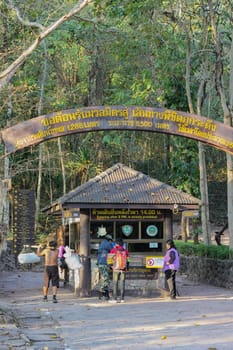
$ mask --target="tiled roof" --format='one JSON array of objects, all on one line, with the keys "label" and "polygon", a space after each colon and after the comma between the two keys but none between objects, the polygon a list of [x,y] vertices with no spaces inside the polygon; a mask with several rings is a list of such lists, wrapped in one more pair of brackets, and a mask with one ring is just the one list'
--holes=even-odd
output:
[{"label": "tiled roof", "polygon": [[187,206],[192,205],[199,207],[200,203],[200,200],[171,186],[170,186],[122,164],[118,163],[100,174],[84,184],[76,188],[56,201],[58,203],[63,205],[68,204],[77,204],[77,207],[82,207],[83,204],[88,204],[90,207],[96,204],[117,205],[163,205],[168,207],[175,204]]}]

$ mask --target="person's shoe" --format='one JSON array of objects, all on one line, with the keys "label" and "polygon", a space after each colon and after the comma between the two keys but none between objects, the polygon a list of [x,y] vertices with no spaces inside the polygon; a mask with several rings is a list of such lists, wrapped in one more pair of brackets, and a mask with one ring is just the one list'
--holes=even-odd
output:
[{"label": "person's shoe", "polygon": [[170,300],[176,300],[176,296],[170,296]]},{"label": "person's shoe", "polygon": [[58,302],[55,295],[54,297],[53,295],[53,303],[57,303]]},{"label": "person's shoe", "polygon": [[44,302],[47,302],[48,300],[47,296],[44,296],[43,299]]},{"label": "person's shoe", "polygon": [[105,290],[104,295],[104,299],[108,301],[110,299],[108,290]]},{"label": "person's shoe", "polygon": [[108,300],[106,295],[105,291],[100,291],[99,294],[99,300]]},{"label": "person's shoe", "polygon": [[117,300],[116,299],[112,299],[108,301],[111,303],[117,303]]},{"label": "person's shoe", "polygon": [[120,302],[122,303],[125,303],[125,300],[123,299],[122,298]]}]

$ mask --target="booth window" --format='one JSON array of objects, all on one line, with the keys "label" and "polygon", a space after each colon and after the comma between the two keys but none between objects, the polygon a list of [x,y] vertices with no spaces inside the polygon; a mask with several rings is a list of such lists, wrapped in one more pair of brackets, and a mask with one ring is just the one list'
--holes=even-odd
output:
[{"label": "booth window", "polygon": [[100,237],[99,235],[99,233],[102,233],[106,232],[106,234],[110,234],[113,235],[113,222],[99,221],[98,222],[92,221],[90,224],[90,238],[93,239],[97,239],[101,238],[101,236],[104,236],[104,234],[100,234]]},{"label": "booth window", "polygon": [[132,221],[128,220],[126,221],[92,221],[90,224],[91,252],[93,254],[97,254],[98,249],[101,238],[106,234],[112,234],[115,241],[118,238],[122,238],[126,245],[126,246],[130,253],[140,253],[159,254],[163,252],[164,229],[163,226],[164,222],[152,220],[148,221]]},{"label": "booth window", "polygon": [[143,239],[152,240],[163,239],[163,222],[161,221],[156,221],[158,222],[152,221],[150,222],[142,222],[141,225],[141,238]]},{"label": "booth window", "polygon": [[121,221],[117,222],[116,223],[116,238],[122,237],[121,238],[126,241],[127,240],[138,239],[139,237],[139,222]]},{"label": "booth window", "polygon": [[154,242],[156,243],[150,242],[139,242],[137,243],[128,243],[128,248],[129,252],[136,253],[146,253],[144,252],[153,253],[162,253],[163,251],[163,246],[162,242]]}]

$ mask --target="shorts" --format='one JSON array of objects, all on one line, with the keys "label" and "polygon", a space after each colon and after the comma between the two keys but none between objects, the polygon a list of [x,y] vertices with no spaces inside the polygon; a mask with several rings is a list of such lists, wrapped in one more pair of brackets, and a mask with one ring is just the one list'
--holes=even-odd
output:
[{"label": "shorts", "polygon": [[53,286],[59,287],[59,277],[58,266],[56,265],[52,266],[45,266],[44,275],[44,286],[49,288],[50,282],[51,280]]}]

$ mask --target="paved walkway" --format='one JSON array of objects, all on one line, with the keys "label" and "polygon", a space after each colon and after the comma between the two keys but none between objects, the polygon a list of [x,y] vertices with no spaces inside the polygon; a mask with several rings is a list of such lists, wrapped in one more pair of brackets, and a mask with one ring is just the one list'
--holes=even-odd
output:
[{"label": "paved walkway", "polygon": [[0,345],[0,350],[107,350],[111,349],[150,350],[232,350],[233,346],[233,291],[225,289],[192,283],[183,276],[178,276],[178,284],[180,295],[176,301],[169,301],[160,297],[146,299],[129,297],[124,304],[112,304],[108,302],[100,301],[95,297],[79,299],[67,288],[60,288],[58,292],[58,303],[53,305],[50,295],[48,303],[42,302],[41,293],[41,287],[43,279],[43,272],[20,272],[0,272],[0,279]]}]

